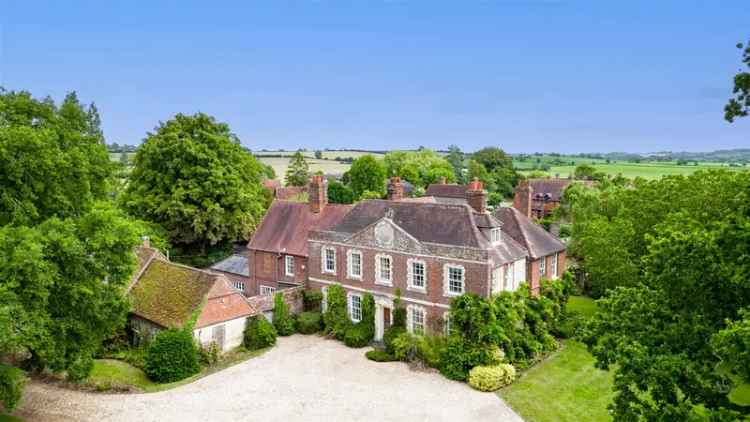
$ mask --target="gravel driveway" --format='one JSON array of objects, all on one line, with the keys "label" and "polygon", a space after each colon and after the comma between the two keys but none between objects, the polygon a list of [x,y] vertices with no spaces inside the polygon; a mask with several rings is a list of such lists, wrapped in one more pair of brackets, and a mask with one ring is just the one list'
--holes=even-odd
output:
[{"label": "gravel driveway", "polygon": [[437,373],[412,371],[403,363],[375,363],[364,358],[365,349],[351,349],[338,342],[315,336],[296,335],[279,339],[277,346],[263,355],[178,388],[158,393],[121,395],[111,394],[95,394],[66,390],[35,382],[28,384],[22,405],[16,414],[30,421],[173,421],[177,422],[200,421],[350,421],[354,420],[423,421],[523,421],[496,394],[476,392],[465,384],[449,381]]}]

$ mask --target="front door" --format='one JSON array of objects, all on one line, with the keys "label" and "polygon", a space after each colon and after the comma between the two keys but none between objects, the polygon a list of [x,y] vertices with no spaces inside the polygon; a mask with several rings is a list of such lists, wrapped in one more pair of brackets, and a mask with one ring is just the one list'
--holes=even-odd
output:
[{"label": "front door", "polygon": [[387,330],[391,325],[391,308],[385,307],[383,309],[383,325],[385,330]]}]

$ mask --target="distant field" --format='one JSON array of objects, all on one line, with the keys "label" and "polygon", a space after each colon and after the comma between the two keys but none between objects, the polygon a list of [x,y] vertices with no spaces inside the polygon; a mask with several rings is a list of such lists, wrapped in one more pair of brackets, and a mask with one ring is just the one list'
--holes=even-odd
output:
[{"label": "distant field", "polygon": [[[319,160],[312,158],[306,158],[311,172],[321,171],[327,174],[342,174],[350,169],[350,164],[329,160]],[[274,170],[278,179],[282,181],[291,158],[279,157],[268,157],[258,156],[257,158],[263,163],[271,166]]]},{"label": "distant field", "polygon": [[[653,162],[643,163],[614,163],[608,164],[602,161],[597,161],[592,164],[592,159],[581,160],[579,165],[584,163],[595,167],[598,171],[602,171],[610,175],[614,175],[621,174],[625,177],[631,178],[640,177],[647,179],[654,179],[669,175],[686,175],[691,174],[699,170],[722,168],[734,171],[750,170],[750,167],[729,167],[728,165],[720,163],[700,163],[697,165],[678,165],[675,163]],[[552,166],[546,174],[553,177],[556,175],[563,178],[567,177],[574,172],[576,166],[570,165],[565,165],[561,166]],[[526,174],[531,171],[524,166],[520,170]]]}]

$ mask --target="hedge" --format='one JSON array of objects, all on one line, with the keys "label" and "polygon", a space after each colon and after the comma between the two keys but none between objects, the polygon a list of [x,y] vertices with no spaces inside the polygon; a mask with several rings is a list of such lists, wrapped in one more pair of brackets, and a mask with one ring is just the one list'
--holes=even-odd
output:
[{"label": "hedge", "polygon": [[22,397],[24,387],[27,379],[23,371],[17,368],[0,363],[0,402],[5,408],[9,412],[13,411],[20,401]]},{"label": "hedge", "polygon": [[396,357],[382,350],[369,350],[371,351],[366,352],[365,356],[370,360],[378,362],[386,362],[399,361]]},{"label": "hedge", "polygon": [[326,310],[323,317],[325,332],[340,340],[344,340],[346,331],[351,324],[347,314],[347,303],[345,290],[339,285],[331,285],[327,287],[326,304]]},{"label": "hedge", "polygon": [[159,332],[149,346],[146,354],[145,371],[148,377],[156,382],[165,383],[179,381],[195,374],[200,370],[199,353],[192,335],[188,330],[168,329]]},{"label": "hedge", "polygon": [[276,330],[273,325],[269,323],[263,315],[258,315],[248,319],[246,325],[244,332],[244,338],[243,345],[249,350],[256,350],[271,346],[275,344],[277,335]]},{"label": "hedge", "polygon": [[322,316],[320,312],[304,312],[298,315],[296,323],[296,328],[299,333],[306,334],[313,334],[321,330],[322,324]]},{"label": "hedge", "polygon": [[293,334],[295,330],[294,320],[289,312],[288,307],[283,298],[282,293],[275,293],[274,299],[273,316],[273,324],[276,330],[276,333],[281,336],[287,336]]}]

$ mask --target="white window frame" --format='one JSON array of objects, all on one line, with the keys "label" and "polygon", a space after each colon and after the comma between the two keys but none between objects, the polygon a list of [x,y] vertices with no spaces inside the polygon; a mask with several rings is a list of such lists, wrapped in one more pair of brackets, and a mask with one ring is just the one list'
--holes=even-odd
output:
[{"label": "white window frame", "polygon": [[443,314],[443,332],[445,336],[449,336],[450,335],[451,327],[451,321],[450,312],[446,310]]},{"label": "white window frame", "polygon": [[327,306],[327,299],[328,287],[323,287],[321,290],[322,295],[321,304],[321,311],[323,314],[326,310]]},{"label": "white window frame", "polygon": [[502,239],[502,233],[500,228],[491,228],[489,233],[490,235],[490,242],[494,244],[500,243]]},{"label": "white window frame", "polygon": [[[449,297],[453,297],[463,295],[466,291],[466,271],[464,266],[455,264],[445,264],[443,268],[444,296]],[[461,271],[461,292],[457,292],[451,291],[450,286],[450,270],[452,269]]]},{"label": "white window frame", "polygon": [[241,281],[233,281],[233,286],[235,289],[240,291],[243,292],[245,291],[245,282]]},{"label": "white window frame", "polygon": [[260,285],[259,288],[260,295],[272,295],[278,290],[274,287],[264,285]]},{"label": "white window frame", "polygon": [[[355,323],[361,322],[362,318],[362,304],[363,296],[359,294],[353,293],[348,293],[348,308],[349,312],[350,320]],[[358,317],[355,317],[355,311],[354,302],[355,302],[354,298],[357,298],[358,308],[358,313],[359,313]]]},{"label": "white window frame", "polygon": [[545,256],[541,258],[539,266],[539,270],[540,280],[546,278],[546,264],[547,256]]},{"label": "white window frame", "polygon": [[[426,323],[427,315],[425,307],[417,305],[407,305],[407,328],[410,333],[415,334],[426,334]],[[421,327],[417,326],[415,315],[418,313],[421,317]]]},{"label": "white window frame", "polygon": [[556,252],[552,255],[551,270],[551,279],[555,281],[558,277],[558,252]]},{"label": "white window frame", "polygon": [[285,275],[288,276],[294,276],[294,269],[295,261],[294,256],[289,255],[285,255]]},{"label": "white window frame", "polygon": [[[321,253],[321,272],[329,274],[336,274],[336,248],[329,246],[322,248]],[[328,253],[331,252],[332,254],[333,269],[328,269]]]},{"label": "white window frame", "polygon": [[[394,270],[393,259],[391,255],[383,254],[377,254],[375,257],[375,283],[381,285],[392,286],[393,274]],[[388,259],[389,265],[389,279],[382,278],[382,272],[381,261],[384,259]]]},{"label": "white window frame", "polygon": [[505,267],[504,282],[504,290],[509,291],[516,291],[516,286],[514,285],[515,267],[515,262],[509,264]]},{"label": "white window frame", "polygon": [[[361,251],[353,249],[347,251],[347,278],[357,280],[362,280],[363,266],[363,255]],[[359,273],[355,275],[354,270],[353,256],[359,256]]]},{"label": "white window frame", "polygon": [[[415,291],[423,293],[426,293],[427,277],[427,265],[424,260],[416,259],[407,259],[407,290]],[[418,264],[422,266],[422,286],[415,285],[415,278],[414,265]]]}]

